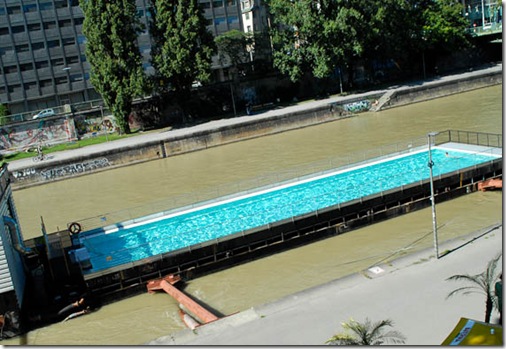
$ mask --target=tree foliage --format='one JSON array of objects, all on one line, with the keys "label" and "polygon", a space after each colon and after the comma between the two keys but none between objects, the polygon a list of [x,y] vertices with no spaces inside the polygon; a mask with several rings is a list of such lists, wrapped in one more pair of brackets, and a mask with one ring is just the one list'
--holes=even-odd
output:
[{"label": "tree foliage", "polygon": [[153,11],[151,19],[151,33],[153,41],[152,54],[152,64],[155,70],[155,78],[158,83],[157,87],[163,92],[173,90],[179,98],[186,99],[194,81],[205,82],[209,80],[211,72],[212,57],[215,51],[215,46],[212,34],[207,30],[205,18],[197,0],[151,0]]},{"label": "tree foliage", "polygon": [[248,62],[250,60],[249,53],[247,49],[248,45],[253,45],[253,36],[235,29],[224,33],[216,37],[215,41],[218,52],[218,56],[221,64],[224,66],[230,65],[236,68],[241,64]]},{"label": "tree foliage", "polygon": [[383,320],[373,323],[366,317],[365,323],[361,323],[351,319],[347,322],[341,324],[345,331],[345,332],[336,334],[327,341],[326,344],[333,345],[381,345],[385,343],[401,344],[405,343],[406,337],[399,332],[394,330],[385,331],[387,327],[393,327],[393,321],[389,319]]},{"label": "tree foliage", "polygon": [[270,12],[274,19],[272,34],[274,47],[274,66],[290,77],[292,81],[297,81],[307,72],[318,78],[329,77],[337,67],[347,67],[350,71],[359,60],[366,61],[381,58],[408,60],[428,48],[439,48],[451,50],[466,43],[466,22],[462,14],[463,6],[458,0],[371,0],[367,1],[355,0],[267,0]]},{"label": "tree foliage", "polygon": [[122,132],[130,133],[128,118],[131,111],[132,99],[141,94],[143,83],[143,73],[140,52],[135,42],[140,28],[136,15],[136,7],[135,0],[81,0],[80,5],[84,13],[83,32],[86,37],[86,55],[91,67],[91,73],[90,80],[94,87],[100,94],[109,108],[113,113],[117,120]]},{"label": "tree foliage", "polygon": [[489,323],[490,321],[492,311],[494,306],[497,306],[497,299],[495,296],[495,282],[500,278],[500,271],[498,271],[498,265],[501,260],[502,254],[498,254],[497,256],[488,262],[487,267],[483,272],[475,275],[463,274],[454,275],[446,279],[448,281],[463,281],[471,285],[457,288],[448,294],[447,298],[451,297],[457,294],[463,294],[465,295],[474,293],[485,294],[485,322]]}]

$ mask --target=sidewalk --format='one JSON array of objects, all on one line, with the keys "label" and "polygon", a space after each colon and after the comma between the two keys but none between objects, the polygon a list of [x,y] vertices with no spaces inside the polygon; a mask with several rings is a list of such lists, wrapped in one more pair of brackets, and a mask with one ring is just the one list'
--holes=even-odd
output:
[{"label": "sidewalk", "polygon": [[[190,137],[196,133],[239,124],[253,120],[259,120],[272,118],[291,113],[309,110],[328,105],[354,99],[366,98],[372,95],[382,94],[393,91],[398,91],[412,88],[415,86],[428,86],[440,83],[444,81],[451,81],[473,76],[483,75],[483,74],[502,71],[502,65],[498,64],[482,69],[454,75],[444,76],[435,79],[424,81],[417,81],[400,86],[392,86],[387,89],[377,90],[345,96],[335,96],[325,99],[308,101],[304,101],[297,104],[267,111],[252,115],[247,115],[230,118],[211,121],[197,125],[179,129],[162,130],[155,132],[151,132],[131,137],[75,149],[52,153],[48,156],[52,157],[44,162],[48,164],[71,159],[75,159],[92,154],[98,154],[128,147],[132,147],[149,142],[165,140],[181,137]],[[33,162],[31,158],[27,158],[10,162],[8,167],[11,172],[33,167]]]},{"label": "sidewalk", "polygon": [[[440,345],[462,317],[483,321],[485,310],[485,296],[481,294],[459,295],[445,299],[451,291],[466,284],[445,280],[454,274],[476,274],[485,270],[487,262],[502,251],[502,226],[471,234],[465,239],[460,238],[438,246],[440,253],[448,249],[452,252],[436,260],[432,249],[409,255],[386,265],[379,266],[383,271],[378,274],[368,271],[356,274],[292,295],[271,303],[252,308],[198,328],[193,332],[189,329],[145,343],[151,345],[323,345],[332,335],[343,331],[341,323],[352,318],[361,322],[367,317],[373,321],[388,319],[394,320],[394,329],[399,331],[407,337],[406,345]],[[498,314],[494,310],[491,322],[498,322]]]}]

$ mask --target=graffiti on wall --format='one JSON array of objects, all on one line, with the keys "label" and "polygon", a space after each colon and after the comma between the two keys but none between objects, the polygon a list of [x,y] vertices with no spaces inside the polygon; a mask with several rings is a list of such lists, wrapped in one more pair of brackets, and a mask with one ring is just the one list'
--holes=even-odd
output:
[{"label": "graffiti on wall", "polygon": [[[42,176],[44,180],[54,180],[54,179],[66,177],[93,171],[102,168],[109,167],[110,164],[107,158],[100,158],[91,160],[77,163],[74,163],[57,167],[53,167],[46,169],[42,170],[38,173]],[[22,169],[24,170],[16,171],[12,172],[13,177],[17,180],[21,180],[26,179],[33,176],[37,174],[37,170],[34,168]]]},{"label": "graffiti on wall", "polygon": [[75,134],[73,122],[66,118],[61,118],[57,119],[43,119],[36,121],[19,124],[7,125],[0,128],[0,152],[16,151],[25,150],[31,148],[35,148],[39,143],[46,144],[53,144],[72,140]]},{"label": "graffiti on wall", "polygon": [[74,120],[75,126],[78,136],[82,137],[87,134],[90,135],[94,135],[105,132],[109,133],[114,133],[117,129],[116,120],[111,116],[103,117],[90,117],[76,116]]},{"label": "graffiti on wall", "polygon": [[351,112],[360,112],[369,110],[371,106],[371,104],[370,102],[366,100],[361,100],[363,101],[359,101],[351,103],[345,104],[343,107],[346,111]]}]

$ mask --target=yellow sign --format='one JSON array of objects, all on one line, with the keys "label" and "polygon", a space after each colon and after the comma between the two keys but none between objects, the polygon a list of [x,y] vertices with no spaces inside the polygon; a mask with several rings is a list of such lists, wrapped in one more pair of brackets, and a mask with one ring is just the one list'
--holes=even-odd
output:
[{"label": "yellow sign", "polygon": [[457,325],[447,338],[443,341],[441,345],[446,346],[460,345],[475,346],[491,345],[492,346],[502,346],[503,342],[502,336],[503,332],[502,326],[478,321],[465,318],[461,318]]}]

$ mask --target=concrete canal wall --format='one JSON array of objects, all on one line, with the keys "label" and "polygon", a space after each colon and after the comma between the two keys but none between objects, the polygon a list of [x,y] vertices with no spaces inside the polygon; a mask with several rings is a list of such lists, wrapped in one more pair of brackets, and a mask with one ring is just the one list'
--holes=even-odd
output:
[{"label": "concrete canal wall", "polygon": [[162,139],[159,133],[141,143],[119,147],[112,147],[100,151],[63,159],[49,159],[39,163],[25,162],[23,166],[13,164],[9,166],[13,188],[17,189],[109,169],[196,151],[239,141],[337,120],[354,116],[354,113],[347,111],[347,106],[355,103],[370,102],[380,99],[383,95],[388,95],[388,100],[382,103],[382,108],[389,108],[436,98],[502,83],[502,68],[471,75],[456,76],[450,79],[435,80],[422,85],[405,86],[385,91],[376,91],[359,95],[332,98],[316,103],[308,103],[308,108],[301,104],[291,112],[285,112],[281,109],[241,119],[229,119],[230,123],[216,127],[202,128],[198,131],[189,130],[184,134],[176,136],[169,133]]}]

